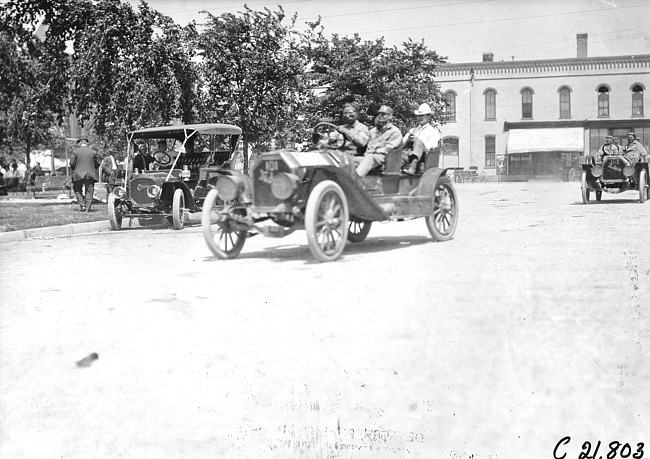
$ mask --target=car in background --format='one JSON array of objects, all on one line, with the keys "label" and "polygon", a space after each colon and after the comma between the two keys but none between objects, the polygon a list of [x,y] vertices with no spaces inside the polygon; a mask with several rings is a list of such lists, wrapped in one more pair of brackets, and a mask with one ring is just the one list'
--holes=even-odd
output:
[{"label": "car in background", "polygon": [[238,257],[247,238],[258,233],[271,237],[283,237],[299,229],[305,229],[310,252],[318,262],[336,261],[342,254],[347,241],[358,243],[366,238],[373,222],[402,221],[424,216],[429,232],[435,241],[446,241],[453,237],[458,222],[458,201],[456,192],[446,169],[438,168],[439,149],[428,151],[422,160],[415,175],[402,172],[401,148],[388,153],[385,166],[374,170],[366,177],[356,178],[352,157],[321,139],[335,138],[336,126],[329,123],[319,123],[314,129],[313,142],[321,148],[305,152],[294,149],[283,149],[262,153],[257,159],[251,176],[232,170],[223,169],[216,172],[218,176],[215,187],[208,192],[203,205],[202,224],[205,241],[214,255],[224,260]]},{"label": "car in background", "polygon": [[581,191],[583,204],[589,204],[591,192],[595,194],[596,201],[601,201],[603,192],[618,193],[631,190],[638,192],[639,202],[644,203],[650,196],[650,192],[648,184],[648,164],[645,158],[633,165],[624,155],[608,155],[604,157],[602,163],[597,164],[593,155],[587,155],[582,161]]},{"label": "car in background", "polygon": [[[133,218],[166,217],[175,229],[182,229],[186,220],[190,214],[200,212],[205,195],[215,184],[217,170],[222,169],[236,149],[242,132],[239,127],[228,124],[210,123],[154,127],[132,131],[127,134],[127,142],[128,148],[125,163],[125,176],[114,188],[107,201],[109,219],[112,230],[120,230],[124,217]],[[167,145],[167,152],[154,152],[157,166],[157,170],[134,171],[132,167],[135,147],[135,143],[145,143],[151,151],[158,141],[164,141]]]}]

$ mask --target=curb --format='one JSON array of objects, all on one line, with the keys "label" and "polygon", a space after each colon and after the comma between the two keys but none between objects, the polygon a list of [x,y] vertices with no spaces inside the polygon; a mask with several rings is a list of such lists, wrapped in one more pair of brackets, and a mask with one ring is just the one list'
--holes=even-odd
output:
[{"label": "curb", "polygon": [[29,229],[0,233],[0,243],[11,242],[16,242],[34,239],[46,239],[92,233],[110,231],[110,221],[101,221],[82,223],[70,224],[59,226],[39,228]]}]

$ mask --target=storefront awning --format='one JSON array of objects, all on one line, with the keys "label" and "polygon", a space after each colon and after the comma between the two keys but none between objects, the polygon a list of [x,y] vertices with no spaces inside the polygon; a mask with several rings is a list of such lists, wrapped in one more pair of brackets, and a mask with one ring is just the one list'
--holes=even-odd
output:
[{"label": "storefront awning", "polygon": [[507,154],[526,153],[549,152],[584,153],[584,129],[580,127],[578,128],[558,128],[536,129],[514,129],[509,132],[506,151]]}]

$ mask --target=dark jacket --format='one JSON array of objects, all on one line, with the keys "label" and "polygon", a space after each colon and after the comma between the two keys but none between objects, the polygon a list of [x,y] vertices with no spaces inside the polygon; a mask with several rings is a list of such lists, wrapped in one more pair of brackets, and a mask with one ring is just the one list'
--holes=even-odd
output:
[{"label": "dark jacket", "polygon": [[70,165],[73,170],[72,177],[72,181],[76,181],[84,179],[90,179],[98,182],[98,169],[100,165],[100,159],[98,153],[86,146],[81,146],[73,151],[71,160],[70,161]]}]

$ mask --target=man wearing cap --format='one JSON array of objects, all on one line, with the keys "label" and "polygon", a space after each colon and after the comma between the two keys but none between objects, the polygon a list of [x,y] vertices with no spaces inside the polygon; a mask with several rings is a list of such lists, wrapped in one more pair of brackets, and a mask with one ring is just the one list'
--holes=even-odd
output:
[{"label": "man wearing cap", "polygon": [[402,145],[404,150],[402,156],[403,161],[406,165],[405,172],[412,174],[416,172],[418,163],[422,158],[423,154],[430,149],[437,147],[440,141],[440,135],[437,129],[431,123],[433,111],[428,103],[422,103],[414,113],[417,118],[418,126],[409,130],[403,140]]},{"label": "man wearing cap", "polygon": [[606,135],[606,140],[605,138],[606,143],[601,146],[598,152],[598,157],[597,159],[598,163],[602,163],[607,155],[619,155],[620,153],[619,147],[613,143],[613,135]]},{"label": "man wearing cap", "polygon": [[349,153],[353,155],[363,155],[367,146],[370,136],[368,127],[358,121],[358,107],[356,103],[349,103],[344,106],[342,116],[345,124],[337,126],[337,131],[343,135],[347,141],[341,150]]},{"label": "man wearing cap", "polygon": [[98,169],[101,163],[98,153],[88,146],[88,141],[85,137],[78,140],[79,147],[72,152],[72,156],[70,160],[70,165],[73,171],[72,175],[73,189],[81,211],[90,211],[92,203],[94,191],[94,183],[98,181]]},{"label": "man wearing cap", "polygon": [[624,149],[623,154],[631,163],[633,167],[637,162],[646,158],[647,154],[646,150],[636,137],[636,133],[632,132],[627,133],[628,143]]},{"label": "man wearing cap", "polygon": [[393,111],[390,107],[384,105],[380,107],[377,117],[375,119],[375,126],[370,131],[370,136],[364,156],[360,159],[355,158],[355,162],[357,163],[356,172],[358,176],[363,177],[367,175],[370,170],[385,163],[386,154],[390,151],[400,147],[402,142],[402,135],[398,128],[391,123]]}]

